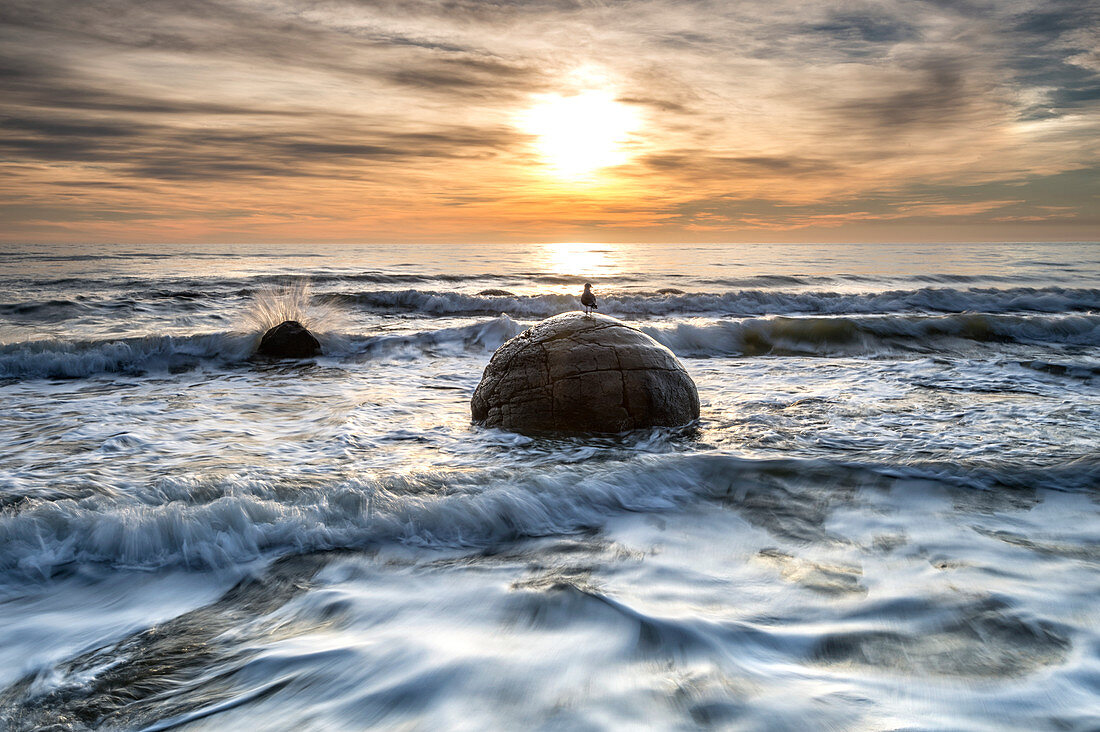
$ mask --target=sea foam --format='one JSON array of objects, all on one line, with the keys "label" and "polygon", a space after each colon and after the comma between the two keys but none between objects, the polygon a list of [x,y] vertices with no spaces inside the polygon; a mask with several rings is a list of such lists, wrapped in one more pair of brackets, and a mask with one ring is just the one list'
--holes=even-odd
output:
[{"label": "sea foam", "polygon": [[1062,471],[1047,469],[1037,476],[1021,470],[1004,475],[943,464],[913,466],[840,463],[817,460],[753,460],[712,453],[636,457],[629,461],[551,467],[537,471],[501,468],[468,472],[434,472],[297,483],[291,478],[238,475],[166,478],[119,492],[93,492],[77,498],[28,498],[0,514],[0,573],[8,580],[37,581],[74,566],[101,564],[124,569],[219,568],[284,554],[392,543],[431,548],[481,548],[528,537],[567,535],[604,524],[614,513],[670,511],[699,499],[737,502],[783,500],[789,491],[836,481],[849,485],[921,480],[977,489],[1008,486],[1027,487],[1040,478],[1044,487],[1079,490],[1100,479],[1100,464],[1075,462]]}]

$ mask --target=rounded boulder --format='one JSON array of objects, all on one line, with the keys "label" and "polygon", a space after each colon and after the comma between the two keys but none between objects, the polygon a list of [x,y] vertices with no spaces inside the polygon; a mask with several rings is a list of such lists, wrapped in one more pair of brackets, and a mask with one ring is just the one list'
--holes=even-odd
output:
[{"label": "rounded boulder", "polygon": [[261,339],[257,352],[262,355],[278,358],[307,358],[321,354],[321,347],[319,342],[300,322],[291,320],[283,322],[267,331]]},{"label": "rounded boulder", "polygon": [[544,320],[503,344],[493,355],[472,398],[471,409],[474,423],[528,433],[612,433],[657,426],[682,426],[699,418],[699,400],[696,386],[687,371],[671,351],[641,331],[609,316],[571,312]]}]

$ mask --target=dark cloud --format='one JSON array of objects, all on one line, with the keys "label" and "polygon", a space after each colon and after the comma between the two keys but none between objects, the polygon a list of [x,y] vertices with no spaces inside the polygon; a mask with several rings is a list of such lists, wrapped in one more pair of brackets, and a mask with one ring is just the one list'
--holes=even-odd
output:
[{"label": "dark cloud", "polygon": [[891,43],[916,40],[919,36],[919,30],[908,22],[882,15],[871,15],[848,12],[832,12],[826,21],[807,26],[808,31],[825,34],[844,42]]},{"label": "dark cloud", "polygon": [[890,128],[917,126],[924,128],[939,127],[956,123],[962,118],[970,117],[976,109],[975,102],[986,98],[966,83],[967,63],[959,59],[936,59],[925,64],[914,84],[906,88],[879,90],[872,96],[842,101],[834,109],[856,124]]},{"label": "dark cloud", "polygon": [[1080,30],[1094,24],[1100,14],[1100,10],[1095,5],[1085,2],[1055,2],[1050,3],[1039,10],[1030,10],[1014,16],[1012,28],[1015,32],[1036,38],[1041,43],[1059,37],[1068,32]]},{"label": "dark cloud", "polygon": [[620,97],[616,101],[620,103],[650,107],[658,110],[662,112],[683,113],[689,113],[690,109],[686,105],[673,101],[665,99],[641,97]]},{"label": "dark cloud", "polygon": [[20,117],[0,118],[0,130],[16,130],[20,132],[28,132],[52,138],[69,138],[130,137],[139,134],[139,129],[134,125],[107,121],[101,122],[76,122],[51,119]]},{"label": "dark cloud", "polygon": [[505,63],[498,60],[464,56],[452,58],[432,58],[421,61],[411,66],[381,72],[382,77],[396,84],[413,87],[423,91],[467,97],[472,94],[487,93],[500,97],[536,91],[544,84],[540,74],[522,66]]},{"label": "dark cloud", "polygon": [[795,157],[715,155],[704,150],[675,150],[663,153],[645,156],[638,161],[640,166],[651,171],[671,172],[693,179],[734,179],[743,175],[775,174],[787,176],[807,176],[833,174],[839,172],[835,164],[823,159]]},{"label": "dark cloud", "polygon": [[1097,92],[1100,87],[1100,64],[1084,65],[1075,62],[1075,56],[1097,53],[1096,43],[1100,35],[1100,6],[1087,2],[1063,2],[1055,0],[1038,9],[1019,13],[1007,19],[1008,28],[1004,36],[1014,51],[1006,59],[1006,67],[1011,70],[1014,84],[1023,89],[1034,89],[1042,93],[1043,99],[1038,103],[1020,109],[1020,117],[1027,119],[1048,118],[1079,110],[1098,99]]},{"label": "dark cloud", "polygon": [[215,103],[198,99],[173,99],[162,96],[143,95],[118,88],[117,84],[100,78],[90,77],[80,70],[48,60],[32,60],[14,57],[0,50],[0,97],[3,101],[0,113],[22,114],[39,112],[43,110],[82,110],[124,114],[149,115],[284,115],[303,114],[303,110],[261,108],[251,104]]},{"label": "dark cloud", "polygon": [[49,182],[49,186],[53,187],[79,189],[101,189],[124,190],[142,190],[142,186],[135,184],[128,184],[115,181],[93,180],[57,180]]},{"label": "dark cloud", "polygon": [[173,154],[155,153],[143,156],[140,161],[122,168],[126,174],[138,177],[174,181],[201,180],[213,180],[218,181],[237,178],[270,177],[292,178],[307,175],[306,168],[280,165],[277,161],[266,159],[247,160],[235,155],[222,155],[207,153],[185,153]]},{"label": "dark cloud", "polygon": [[384,164],[430,158],[489,158],[515,144],[517,134],[513,130],[476,127],[443,126],[429,132],[408,132],[400,128],[380,128],[350,139],[346,127],[330,119],[325,126],[301,127],[245,131],[235,126],[222,129],[184,130],[170,124],[139,124],[123,121],[95,121],[70,115],[66,117],[11,117],[0,119],[0,151],[10,160],[86,163],[109,166],[119,175],[175,180],[218,179],[261,176],[284,177],[361,175],[364,162]]}]

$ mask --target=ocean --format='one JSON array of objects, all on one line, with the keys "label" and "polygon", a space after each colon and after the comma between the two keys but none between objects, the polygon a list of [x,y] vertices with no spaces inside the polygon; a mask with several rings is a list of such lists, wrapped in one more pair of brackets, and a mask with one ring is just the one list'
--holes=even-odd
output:
[{"label": "ocean", "polygon": [[[0,728],[14,730],[351,730],[371,729],[1100,730],[1100,244],[651,245],[641,244],[471,245],[286,245],[4,246],[0,267]],[[603,313],[639,328],[676,353],[698,386],[702,409],[698,425],[609,436],[533,437],[470,425],[470,398],[494,349],[543,318],[575,309],[584,283],[591,282]],[[325,354],[302,362],[261,360],[252,354],[265,328],[294,316],[316,332]]]}]

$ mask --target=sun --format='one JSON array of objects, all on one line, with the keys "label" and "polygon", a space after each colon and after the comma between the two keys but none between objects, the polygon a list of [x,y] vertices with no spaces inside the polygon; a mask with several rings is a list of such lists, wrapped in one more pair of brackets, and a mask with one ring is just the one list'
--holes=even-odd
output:
[{"label": "sun", "polygon": [[582,179],[590,176],[599,169],[624,163],[630,158],[627,146],[632,132],[638,128],[640,121],[634,108],[616,101],[614,94],[605,90],[588,90],[572,95],[540,95],[537,102],[521,115],[520,128],[537,137],[536,147],[544,162],[556,176],[568,179]]}]

